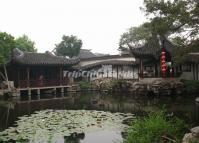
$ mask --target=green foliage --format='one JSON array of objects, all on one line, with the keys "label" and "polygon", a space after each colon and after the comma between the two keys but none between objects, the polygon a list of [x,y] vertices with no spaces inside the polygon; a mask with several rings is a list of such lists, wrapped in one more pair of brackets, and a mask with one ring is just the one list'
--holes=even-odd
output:
[{"label": "green foliage", "polygon": [[199,40],[197,41],[196,41],[189,45],[185,47],[182,46],[174,48],[172,52],[172,59],[174,63],[174,65],[177,65],[182,64],[186,61],[187,57],[187,53],[195,52],[199,52],[198,43],[199,45]]},{"label": "green foliage", "polygon": [[59,56],[69,56],[71,58],[78,55],[82,46],[82,40],[78,39],[77,37],[72,35],[70,36],[65,36],[65,34],[62,38],[62,41],[58,44],[56,44],[56,46],[54,50],[55,50],[55,54]]},{"label": "green foliage", "polygon": [[123,50],[129,47],[130,44],[131,46],[136,47],[142,45],[152,37],[152,32],[150,28],[151,28],[150,23],[145,23],[137,27],[133,27],[129,28],[127,32],[123,33],[120,38],[119,45],[119,50]]},{"label": "green foliage", "polygon": [[148,0],[144,0],[144,8],[141,9],[146,13],[147,16],[153,16],[153,18],[151,18],[151,21],[154,25],[154,30],[158,30],[160,34],[161,33],[160,31],[164,32],[161,34],[165,34],[169,32],[174,32],[182,30],[186,27],[183,26],[191,26],[191,21],[193,20],[191,16],[191,14],[193,14],[192,10],[193,10],[197,7],[195,7],[197,4],[196,0],[176,0],[172,1],[166,0],[167,1],[159,0],[152,0],[154,1]]},{"label": "green foliage", "polygon": [[[160,111],[156,112],[150,113],[147,117],[141,118],[136,119],[132,124],[128,131],[128,135],[126,141],[125,139],[125,143],[164,143],[164,141],[162,137],[165,136],[180,143],[185,131],[186,127],[186,126],[183,121],[177,118],[178,117],[167,118],[164,111]],[[170,141],[166,142],[169,143],[173,143]]]},{"label": "green foliage", "polygon": [[34,46],[34,42],[33,42],[25,35],[24,35],[21,37],[20,37],[15,40],[15,39],[12,35],[8,34],[5,32],[0,32],[0,63],[6,63],[9,59],[11,55],[12,50],[15,48],[19,48],[20,50],[25,51],[36,52],[36,50]]},{"label": "green foliage", "polygon": [[166,0],[167,1],[159,0],[144,0],[144,8],[142,8],[146,14],[147,16],[152,17],[151,20],[151,29],[161,35],[172,35],[173,39],[173,42],[177,44],[179,48],[175,48],[172,53],[172,57],[174,65],[175,64],[182,64],[186,59],[186,57],[187,53],[192,52],[199,52],[198,44],[199,42],[198,36],[199,30],[199,4],[198,0],[176,0],[172,1]]},{"label": "green foliage", "polygon": [[21,142],[32,142],[36,143],[39,142],[43,143],[50,142],[52,143],[57,142],[63,137],[67,143],[69,137],[77,138],[79,135],[93,131],[95,132],[105,130],[111,129],[116,130],[123,130],[125,126],[122,122],[126,119],[124,117],[131,118],[135,117],[131,114],[123,114],[123,115],[116,113],[105,112],[101,111],[89,110],[44,110],[40,111],[36,111],[35,113],[28,116],[26,115],[19,117],[17,123],[15,127],[10,127],[0,133],[0,143]]},{"label": "green foliage", "polygon": [[199,93],[199,81],[191,80],[182,80],[183,84],[184,82],[185,91],[188,93]]},{"label": "green foliage", "polygon": [[8,34],[5,32],[0,32],[0,63],[4,63],[8,60],[11,55],[12,48],[13,50],[15,46],[15,44],[14,37],[9,34]]},{"label": "green foliage", "polygon": [[23,51],[34,52],[38,51],[37,50],[35,47],[35,43],[28,38],[28,36],[24,35],[23,36],[16,39],[15,42],[15,48],[17,48]]},{"label": "green foliage", "polygon": [[80,81],[79,84],[81,89],[88,89],[92,88],[92,86],[91,82],[85,81]]},{"label": "green foliage", "polygon": [[121,50],[127,49],[130,45],[134,47],[141,45],[139,44],[147,43],[152,46],[151,40],[152,41],[157,38],[157,35],[170,37],[177,46],[172,53],[172,59],[174,64],[182,64],[186,59],[187,53],[192,52],[199,52],[198,43],[199,45],[199,39],[198,35],[199,31],[199,4],[198,0],[172,0],[174,1],[166,0],[144,0],[144,6],[140,9],[145,12],[146,16],[148,17],[150,21],[141,25],[142,26],[131,28],[121,36],[119,45]]}]

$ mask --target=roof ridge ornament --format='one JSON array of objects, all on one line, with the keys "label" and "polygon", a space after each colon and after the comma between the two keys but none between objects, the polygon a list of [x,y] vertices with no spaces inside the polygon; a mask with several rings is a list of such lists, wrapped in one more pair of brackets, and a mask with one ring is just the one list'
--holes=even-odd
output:
[{"label": "roof ridge ornament", "polygon": [[13,53],[12,57],[15,58],[23,57],[24,56],[24,52],[17,48],[15,48],[13,49]]}]

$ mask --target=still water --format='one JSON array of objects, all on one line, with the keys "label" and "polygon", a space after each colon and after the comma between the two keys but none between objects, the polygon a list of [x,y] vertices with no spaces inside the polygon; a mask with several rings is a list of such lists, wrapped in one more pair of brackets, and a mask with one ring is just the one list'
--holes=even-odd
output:
[{"label": "still water", "polygon": [[[18,117],[25,115],[30,115],[36,111],[41,111],[47,109],[55,109],[78,110],[91,110],[108,111],[113,112],[132,113],[137,116],[141,116],[150,111],[154,111],[158,110],[162,108],[166,108],[170,115],[174,114],[193,126],[199,125],[199,109],[198,105],[196,105],[194,96],[180,96],[176,97],[172,96],[168,97],[159,97],[137,96],[133,96],[125,94],[116,95],[112,95],[102,94],[95,92],[87,92],[83,93],[79,93],[71,94],[63,96],[59,96],[41,95],[41,99],[38,101],[36,96],[32,96],[32,100],[28,100],[25,96],[20,99],[1,99],[0,104],[0,129],[1,131],[9,127],[14,126],[15,122]],[[80,136],[60,138],[55,141],[61,143],[67,142],[82,143],[102,143],[122,142],[122,137],[121,132],[117,130],[102,130],[100,131],[90,132]]]}]

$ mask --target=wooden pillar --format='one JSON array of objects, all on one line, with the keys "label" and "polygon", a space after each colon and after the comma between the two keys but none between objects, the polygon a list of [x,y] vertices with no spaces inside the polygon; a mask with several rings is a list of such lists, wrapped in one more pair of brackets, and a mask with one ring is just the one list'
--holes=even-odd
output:
[{"label": "wooden pillar", "polygon": [[40,100],[40,89],[37,89],[37,99]]},{"label": "wooden pillar", "polygon": [[21,69],[17,68],[17,80],[18,88],[20,88],[20,70]]},{"label": "wooden pillar", "polygon": [[31,91],[32,90],[28,89],[28,99],[31,100]]},{"label": "wooden pillar", "polygon": [[155,74],[154,72],[156,78],[157,76],[158,78],[158,66],[156,62],[154,69],[155,67]]},{"label": "wooden pillar", "polygon": [[142,79],[143,75],[143,62],[141,58],[140,60],[140,76]]},{"label": "wooden pillar", "polygon": [[195,76],[195,63],[192,64],[193,68],[193,79],[195,80],[196,79]]},{"label": "wooden pillar", "polygon": [[27,67],[27,86],[30,87],[30,80],[29,82],[30,78],[29,74],[30,70],[29,67]]},{"label": "wooden pillar", "polygon": [[52,89],[54,90],[54,98],[56,98],[56,88]]},{"label": "wooden pillar", "polygon": [[198,65],[199,64],[195,63],[195,80],[198,80]]},{"label": "wooden pillar", "polygon": [[117,66],[117,80],[118,78],[118,64]]},{"label": "wooden pillar", "polygon": [[60,85],[62,85],[62,83],[63,71],[62,67],[60,67]]},{"label": "wooden pillar", "polygon": [[124,73],[123,69],[123,65],[121,65],[121,71],[122,77],[121,77],[123,80]]},{"label": "wooden pillar", "polygon": [[111,71],[112,75],[112,80],[113,78],[113,65],[111,66],[112,68],[112,73]]},{"label": "wooden pillar", "polygon": [[63,98],[64,94],[64,87],[62,87],[61,90],[61,95]]}]

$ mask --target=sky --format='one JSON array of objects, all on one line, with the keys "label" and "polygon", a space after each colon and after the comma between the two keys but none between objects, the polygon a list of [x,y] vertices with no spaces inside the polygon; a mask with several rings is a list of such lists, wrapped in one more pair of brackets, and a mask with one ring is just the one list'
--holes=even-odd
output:
[{"label": "sky", "polygon": [[66,36],[74,35],[83,41],[82,49],[90,49],[95,53],[118,54],[118,45],[120,37],[127,29],[133,26],[138,26],[143,23],[146,19],[143,12],[139,9],[143,4],[143,0],[0,0],[0,32],[6,32],[12,35],[16,38],[24,34],[28,36],[31,40],[35,42],[35,46],[38,50],[38,52],[52,51],[55,47],[55,44],[58,44],[60,42],[63,35],[68,35]]}]

